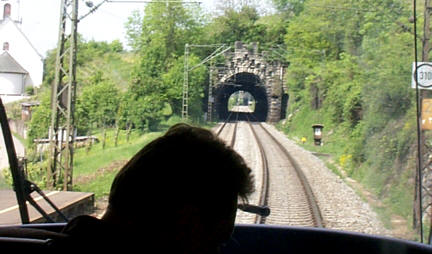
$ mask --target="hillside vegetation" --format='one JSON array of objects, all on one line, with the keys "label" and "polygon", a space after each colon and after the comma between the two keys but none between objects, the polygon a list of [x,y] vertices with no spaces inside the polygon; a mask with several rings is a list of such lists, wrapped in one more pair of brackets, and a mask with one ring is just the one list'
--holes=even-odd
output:
[{"label": "hillside vegetation", "polygon": [[312,142],[312,124],[324,124],[324,146],[311,149],[332,154],[333,163],[353,178],[362,183],[380,199],[394,213],[401,215],[411,222],[414,188],[416,144],[416,115],[415,92],[410,88],[411,76],[411,64],[413,60],[413,37],[409,20],[412,2],[408,1],[360,1],[325,0],[321,1],[287,1],[299,3],[299,8],[287,25],[285,40],[288,58],[291,64],[287,71],[286,82],[290,98],[287,120],[279,125],[289,136],[299,139],[304,136]]}]

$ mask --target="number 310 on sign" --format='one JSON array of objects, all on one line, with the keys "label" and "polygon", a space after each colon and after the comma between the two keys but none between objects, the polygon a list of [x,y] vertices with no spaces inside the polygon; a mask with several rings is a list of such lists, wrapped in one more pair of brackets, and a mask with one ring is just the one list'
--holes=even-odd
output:
[{"label": "number 310 on sign", "polygon": [[[428,62],[417,62],[417,80],[419,89],[427,89],[432,90],[432,63]],[[416,68],[415,67],[415,63],[413,63],[412,68],[412,88],[416,88],[415,76],[415,72]]]}]

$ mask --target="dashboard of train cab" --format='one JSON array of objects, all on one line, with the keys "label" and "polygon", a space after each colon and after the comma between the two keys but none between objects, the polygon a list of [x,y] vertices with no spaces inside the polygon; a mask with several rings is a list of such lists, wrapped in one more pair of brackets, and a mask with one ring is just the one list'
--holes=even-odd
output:
[{"label": "dashboard of train cab", "polygon": [[[292,227],[261,225],[249,225],[237,224],[230,240],[221,247],[221,253],[226,254],[241,254],[288,253],[347,253],[390,254],[432,253],[432,246],[410,241],[379,236],[356,233],[324,229],[301,227]],[[0,248],[3,252],[12,251],[16,252],[28,250],[50,252],[50,241],[67,237],[60,232],[65,225],[64,223],[53,223],[51,224],[41,224],[0,227]]]}]

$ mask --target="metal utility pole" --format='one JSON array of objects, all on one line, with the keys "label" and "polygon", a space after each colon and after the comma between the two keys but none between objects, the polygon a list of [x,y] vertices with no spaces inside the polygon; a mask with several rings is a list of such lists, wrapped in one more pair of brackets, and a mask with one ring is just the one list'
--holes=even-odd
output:
[{"label": "metal utility pole", "polygon": [[211,122],[213,119],[213,105],[214,101],[213,94],[213,72],[215,69],[213,61],[211,61],[209,71],[209,78],[208,97],[208,102],[207,117],[207,121]]},{"label": "metal utility pole", "polygon": [[[418,155],[416,176],[415,177],[415,190],[413,210],[413,226],[420,234],[421,242],[423,242],[423,215],[429,212],[430,226],[432,225],[432,214],[431,210],[432,200],[432,149],[426,144],[426,131],[432,129],[427,124],[423,124],[423,122],[427,123],[431,115],[426,111],[428,111],[431,94],[429,89],[419,88],[419,83],[416,69],[415,77],[416,81],[417,117],[418,121],[417,128],[418,135],[417,150]],[[424,22],[423,27],[422,50],[421,62],[429,63],[429,53],[432,49],[430,23],[432,11],[431,0],[425,0],[424,5]],[[430,227],[428,238],[428,242],[430,245],[432,238],[432,227]],[[414,15],[415,13],[415,6],[416,1],[414,1]],[[414,24],[414,30],[416,31],[415,26],[415,21]],[[416,32],[414,32],[415,38],[416,36]],[[419,65],[416,66],[418,69]]]},{"label": "metal utility pole", "polygon": [[[187,121],[188,117],[188,104],[189,96],[188,98],[189,92],[189,72],[202,65],[222,54],[231,49],[231,47],[224,44],[202,45],[195,45],[185,44],[184,76],[183,89],[182,112],[182,119]],[[189,69],[189,64],[188,60],[190,52],[190,47],[203,48],[213,48],[217,47],[217,49],[198,64],[190,68]],[[210,101],[210,96],[209,99]]]},{"label": "metal utility pole", "polygon": [[422,61],[424,62],[428,62],[429,58],[429,52],[431,48],[430,41],[431,34],[430,27],[431,9],[430,0],[425,0],[424,13],[424,27],[423,31],[424,33],[422,43]]},{"label": "metal utility pole", "polygon": [[[422,129],[420,137],[421,137],[419,144],[420,144],[419,155],[420,153],[420,170],[418,174],[419,183],[417,185],[419,191],[419,195],[418,199],[419,201],[418,206],[420,207],[419,218],[420,235],[423,236],[423,215],[428,209],[423,207],[428,207],[431,202],[430,189],[427,183],[431,173],[432,161],[428,161],[426,160],[432,152],[426,145],[425,133],[426,129]],[[425,0],[424,11],[424,24],[422,46],[422,62],[429,62],[429,53],[431,49],[430,39],[431,39],[430,21],[431,19],[431,0]],[[419,104],[420,108],[419,109],[420,115],[423,110],[423,100],[430,97],[430,92],[426,89],[422,89],[420,93]],[[432,228],[430,228],[428,239],[427,243],[431,244]],[[432,224],[432,214],[429,214],[430,218]],[[422,116],[419,121],[422,121]]]},{"label": "metal utility pole", "polygon": [[182,94],[182,118],[183,120],[187,120],[188,118],[188,100],[189,88],[188,79],[189,65],[188,61],[189,55],[189,44],[185,44],[184,64],[184,76]]},{"label": "metal utility pole", "polygon": [[[77,43],[78,5],[78,0],[61,0],[60,24],[57,51],[55,81],[52,87],[51,104],[52,109],[51,122],[51,126],[49,131],[50,149],[50,166],[47,177],[48,186],[58,188],[60,183],[63,183],[63,190],[72,190],[72,184],[73,160],[74,126],[74,113],[76,89],[76,65]],[[67,29],[71,29],[67,35]]]}]

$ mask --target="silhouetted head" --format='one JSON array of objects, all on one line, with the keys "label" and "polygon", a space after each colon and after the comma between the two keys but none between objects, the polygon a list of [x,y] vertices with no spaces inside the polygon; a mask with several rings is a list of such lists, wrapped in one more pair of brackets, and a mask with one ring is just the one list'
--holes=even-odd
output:
[{"label": "silhouetted head", "polygon": [[[228,239],[232,231],[239,197],[244,203],[254,190],[253,176],[250,169],[245,163],[241,156],[208,130],[184,124],[177,124],[170,128],[166,134],[148,144],[133,157],[120,171],[112,184],[107,212],[103,219],[111,222],[116,220],[135,227],[144,227],[154,230],[155,234],[167,239],[167,242],[175,242],[179,249],[192,253],[200,249],[218,245]],[[158,231],[163,228],[163,232]]]}]

